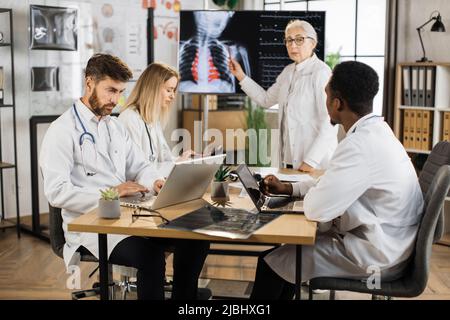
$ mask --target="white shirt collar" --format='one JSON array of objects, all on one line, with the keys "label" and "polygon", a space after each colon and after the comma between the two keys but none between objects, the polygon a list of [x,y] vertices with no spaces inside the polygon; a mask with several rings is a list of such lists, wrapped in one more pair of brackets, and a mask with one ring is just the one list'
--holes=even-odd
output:
[{"label": "white shirt collar", "polygon": [[296,71],[300,71],[305,69],[306,68],[311,65],[318,59],[316,55],[317,54],[313,54],[312,56],[301,62],[297,64],[295,64],[295,67]]},{"label": "white shirt collar", "polygon": [[374,121],[376,118],[378,121],[382,121],[385,119],[381,116],[375,115],[374,113],[370,113],[362,117],[357,121],[353,124],[346,134],[346,136],[348,136],[353,133],[354,133],[357,128],[363,123],[367,121],[365,120],[372,119],[373,117]]},{"label": "white shirt collar", "polygon": [[99,120],[98,119],[97,115],[88,107],[82,102],[80,97],[80,99],[76,100],[75,103],[77,110],[81,117],[87,121],[93,121],[98,124],[100,120],[101,121],[105,121],[109,124],[110,116],[104,116]]}]

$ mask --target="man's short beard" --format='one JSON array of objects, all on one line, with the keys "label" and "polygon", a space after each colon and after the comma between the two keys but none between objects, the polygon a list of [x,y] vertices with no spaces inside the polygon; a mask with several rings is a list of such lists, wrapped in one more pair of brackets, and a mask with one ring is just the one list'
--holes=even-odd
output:
[{"label": "man's short beard", "polygon": [[90,96],[88,100],[89,104],[90,105],[93,112],[98,116],[105,116],[110,114],[106,109],[106,107],[111,106],[115,107],[114,106],[113,104],[106,104],[102,106],[100,106],[100,101],[99,103],[97,92],[96,87],[95,87],[93,92],[91,96]]}]

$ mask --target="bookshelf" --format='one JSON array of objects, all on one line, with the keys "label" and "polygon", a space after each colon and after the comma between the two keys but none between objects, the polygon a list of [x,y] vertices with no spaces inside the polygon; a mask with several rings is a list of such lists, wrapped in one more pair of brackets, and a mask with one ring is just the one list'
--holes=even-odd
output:
[{"label": "bookshelf", "polygon": [[[397,65],[396,78],[394,120],[394,132],[399,140],[403,143],[407,152],[412,156],[419,155],[427,156],[438,142],[445,140],[450,141],[450,62],[429,62],[425,63],[401,63]],[[443,237],[438,243],[450,245],[450,215],[447,208],[450,208],[450,197],[447,197],[444,210],[445,218],[445,233]],[[404,80],[409,75],[411,79]]]},{"label": "bookshelf", "polygon": [[[434,145],[443,140],[450,140],[449,132],[444,138],[444,119],[447,112],[448,112],[450,122],[450,62],[446,63],[401,63],[397,65],[397,70],[395,102],[394,132],[409,153],[416,153],[429,154]],[[405,85],[411,89],[411,100],[415,90],[422,93],[431,90],[435,99],[429,100],[433,103],[428,103],[422,100],[423,103],[415,103],[414,98],[410,103],[406,103],[404,88],[405,83],[404,78],[404,72],[405,68],[416,68],[417,72],[410,72],[411,76],[419,78],[421,74],[418,70],[428,70],[425,68],[433,68],[434,72],[431,83],[427,81],[422,82],[418,79],[409,81],[411,85]],[[423,115],[429,116],[428,121],[424,126]],[[425,71],[425,79],[429,78]],[[421,139],[421,143],[417,143],[418,139]],[[413,117],[408,118],[412,113]]]},{"label": "bookshelf", "polygon": [[[18,184],[17,157],[16,115],[15,102],[15,82],[14,61],[13,16],[12,9],[4,8],[0,8],[0,19],[3,23],[2,25],[5,41],[0,43],[0,73],[0,200],[1,204],[0,229],[11,228],[15,227],[17,232],[18,237],[20,237],[20,220]],[[6,217],[7,206],[6,201],[14,201],[16,214],[16,219]],[[14,180],[14,190],[8,188],[5,182],[5,176],[9,177]],[[14,200],[10,200],[14,197]]]}]

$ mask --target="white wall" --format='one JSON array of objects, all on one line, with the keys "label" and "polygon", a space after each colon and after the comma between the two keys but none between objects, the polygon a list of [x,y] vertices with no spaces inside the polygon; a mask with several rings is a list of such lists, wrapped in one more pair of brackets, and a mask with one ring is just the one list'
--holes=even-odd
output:
[{"label": "white wall", "polygon": [[[15,44],[14,57],[15,61],[16,109],[17,140],[20,210],[22,215],[31,215],[31,181],[29,127],[29,120],[32,115],[39,114],[48,114],[48,106],[36,105],[32,103],[34,93],[30,89],[30,68],[35,61],[29,60],[40,53],[29,51],[29,4],[57,5],[65,6],[71,3],[78,5],[85,3],[103,4],[103,0],[82,0],[78,1],[64,0],[0,0],[0,8],[12,8],[14,16],[14,38]],[[177,46],[176,41],[161,37],[155,41],[155,61],[161,61],[176,66],[177,62]],[[14,179],[11,171],[5,170],[4,174],[5,180],[5,191],[6,217],[15,217],[15,198],[7,195],[14,195]],[[156,1],[158,6],[155,11],[155,24],[165,25],[172,18],[177,17],[177,13],[162,6],[160,1]],[[181,102],[177,101],[176,108],[172,109],[171,119],[165,131],[166,138],[170,138],[169,133],[179,125]],[[263,0],[241,0],[238,9],[251,10],[263,10]],[[205,0],[181,0],[181,10],[205,9]],[[11,139],[3,139],[3,160],[7,161],[12,159]],[[5,54],[4,47],[0,51],[0,66],[9,63]],[[444,17],[444,23],[450,26],[449,20],[450,12],[442,10]],[[6,133],[11,130],[12,123],[2,125],[1,131]],[[211,0],[207,0],[207,9],[217,9]],[[60,114],[67,107],[63,105],[52,114]],[[41,207],[45,208],[46,203],[41,190]],[[0,31],[4,26],[4,22],[0,20]],[[11,83],[5,82],[5,92]],[[446,0],[438,1],[429,1],[443,4]],[[59,55],[55,54],[50,58],[54,60]],[[136,5],[141,5],[142,1],[136,0]],[[89,15],[82,19],[90,19]],[[57,65],[57,61],[50,61]],[[424,10],[417,10],[423,13]]]},{"label": "white wall", "polygon": [[[15,70],[16,102],[17,145],[20,210],[22,216],[31,214],[31,176],[30,155],[29,120],[32,115],[41,114],[61,114],[68,106],[62,106],[50,113],[46,105],[32,105],[33,97],[36,93],[31,92],[30,68],[36,60],[32,61],[40,52],[29,52],[29,4],[67,6],[71,4],[79,6],[85,3],[103,4],[103,0],[84,0],[80,1],[62,0],[0,0],[0,8],[13,8],[14,26],[14,40],[15,44],[14,53]],[[162,37],[155,42],[155,60],[165,62],[176,67],[177,59],[177,49],[176,42],[165,40]],[[4,170],[5,186],[5,210],[6,217],[15,217],[15,198],[11,195],[15,193],[13,170]],[[12,162],[13,158],[12,140],[8,134],[12,129],[12,122],[7,120],[2,112],[3,119],[1,129],[7,139],[2,139],[3,155],[3,161]],[[204,0],[181,0],[181,9],[204,9]],[[0,66],[5,65],[5,78],[9,79],[9,56],[5,48],[0,48]],[[172,108],[173,116],[165,132],[168,133],[178,126],[178,110],[180,106],[179,101],[176,108]],[[166,9],[157,1],[158,6],[155,12],[155,24],[161,23],[165,24],[164,16]],[[54,64],[58,64],[58,53],[48,52],[51,56],[48,61]],[[0,15],[0,32],[9,24]],[[41,208],[45,208],[46,203],[41,191],[40,202]],[[5,81],[5,92],[10,91],[11,82]],[[136,9],[142,5],[142,0],[136,0]],[[210,0],[208,4],[210,9],[216,8]],[[91,19],[88,15],[82,19]],[[176,12],[173,16],[177,16]]]},{"label": "white wall", "polygon": [[428,21],[432,12],[438,10],[441,14],[443,23],[446,27],[447,32],[443,33],[430,31],[433,21],[424,27],[424,31],[422,37],[426,52],[428,58],[436,62],[450,62],[450,1],[446,0],[399,0],[399,25],[398,62],[412,62],[420,59],[423,55],[423,53],[416,28]]},{"label": "white wall", "polygon": [[[28,21],[28,11],[29,9],[27,1],[4,0],[0,0],[0,8],[13,8],[14,30],[14,49],[15,77],[16,105],[17,145],[18,158],[19,188],[20,204],[22,213],[31,213],[31,193],[30,164],[29,123],[28,125],[30,110],[29,102],[30,84],[30,76],[28,58],[28,53],[29,35],[27,31]],[[15,194],[12,170],[4,170],[5,176],[5,193],[6,217],[15,217],[15,198],[10,196]],[[4,160],[8,160],[12,158],[12,151],[10,143],[2,139]],[[1,49],[0,54],[0,65],[10,65],[6,47]],[[11,123],[5,124],[2,120],[2,134],[12,130]],[[10,92],[11,82],[5,83],[5,92]],[[5,72],[5,78],[10,80],[10,74]]]}]

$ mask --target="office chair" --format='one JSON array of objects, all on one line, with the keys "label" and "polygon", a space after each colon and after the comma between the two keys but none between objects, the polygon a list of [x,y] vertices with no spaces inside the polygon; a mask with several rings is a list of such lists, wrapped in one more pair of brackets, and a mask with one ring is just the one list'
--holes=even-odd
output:
[{"label": "office chair", "polygon": [[341,290],[372,294],[373,301],[379,296],[383,296],[388,299],[392,297],[415,297],[421,294],[424,290],[427,284],[429,271],[429,262],[432,250],[432,245],[436,238],[436,232],[439,232],[437,225],[443,210],[443,206],[445,198],[450,188],[450,165],[444,165],[439,168],[427,190],[425,198],[424,212],[418,230],[418,234],[416,240],[415,249],[403,274],[400,278],[392,281],[381,281],[380,289],[369,289],[366,283],[361,280],[356,280],[331,277],[319,277],[310,280],[309,293],[309,300],[313,299],[313,289],[326,289],[330,290],[330,299],[334,299],[334,290]]},{"label": "office chair", "polygon": [[[62,227],[63,221],[60,208],[55,208],[49,204],[49,223],[50,241],[53,252],[59,257],[63,259],[63,249],[65,242],[64,232]],[[100,289],[98,283],[94,283],[93,288],[91,289],[76,291],[71,294],[73,300],[77,300],[83,298],[94,296],[100,294]],[[93,262],[98,263],[98,259],[92,254],[81,251],[80,254],[80,261],[89,262]],[[110,298],[114,298],[114,283],[111,283]],[[112,267],[113,266],[109,265],[109,279],[112,279]],[[89,275],[89,278],[94,274],[98,267]]]},{"label": "office chair", "polygon": [[[434,146],[425,163],[419,175],[419,182],[424,198],[432,181],[436,173],[441,166],[446,165],[450,165],[450,142],[446,141],[441,141]],[[445,215],[441,214],[438,220],[434,239],[434,243],[436,242],[443,236],[445,227]]]},{"label": "office chair", "polygon": [[[60,208],[55,208],[49,204],[49,222],[50,240],[53,252],[58,256],[63,259],[63,249],[65,242],[64,232],[62,226],[63,221]],[[136,282],[130,280],[134,277],[135,279],[137,270],[135,268],[115,265],[109,265],[109,274],[108,279],[112,279],[113,270],[121,275],[121,279],[118,283],[110,282],[110,299],[114,298],[115,294],[114,289],[116,285],[119,288],[122,293],[122,299],[125,300],[129,292],[136,291]],[[93,288],[91,289],[76,291],[72,293],[72,299],[75,300],[101,294],[100,293],[99,283],[94,283]],[[206,288],[198,288],[198,299],[203,300],[208,300],[212,295],[211,289]],[[94,255],[81,251],[80,254],[80,261],[98,263],[98,259]],[[165,280],[165,289],[164,291],[170,295],[172,290],[172,283]],[[98,268],[98,267],[89,275],[89,279],[93,275]]]}]

